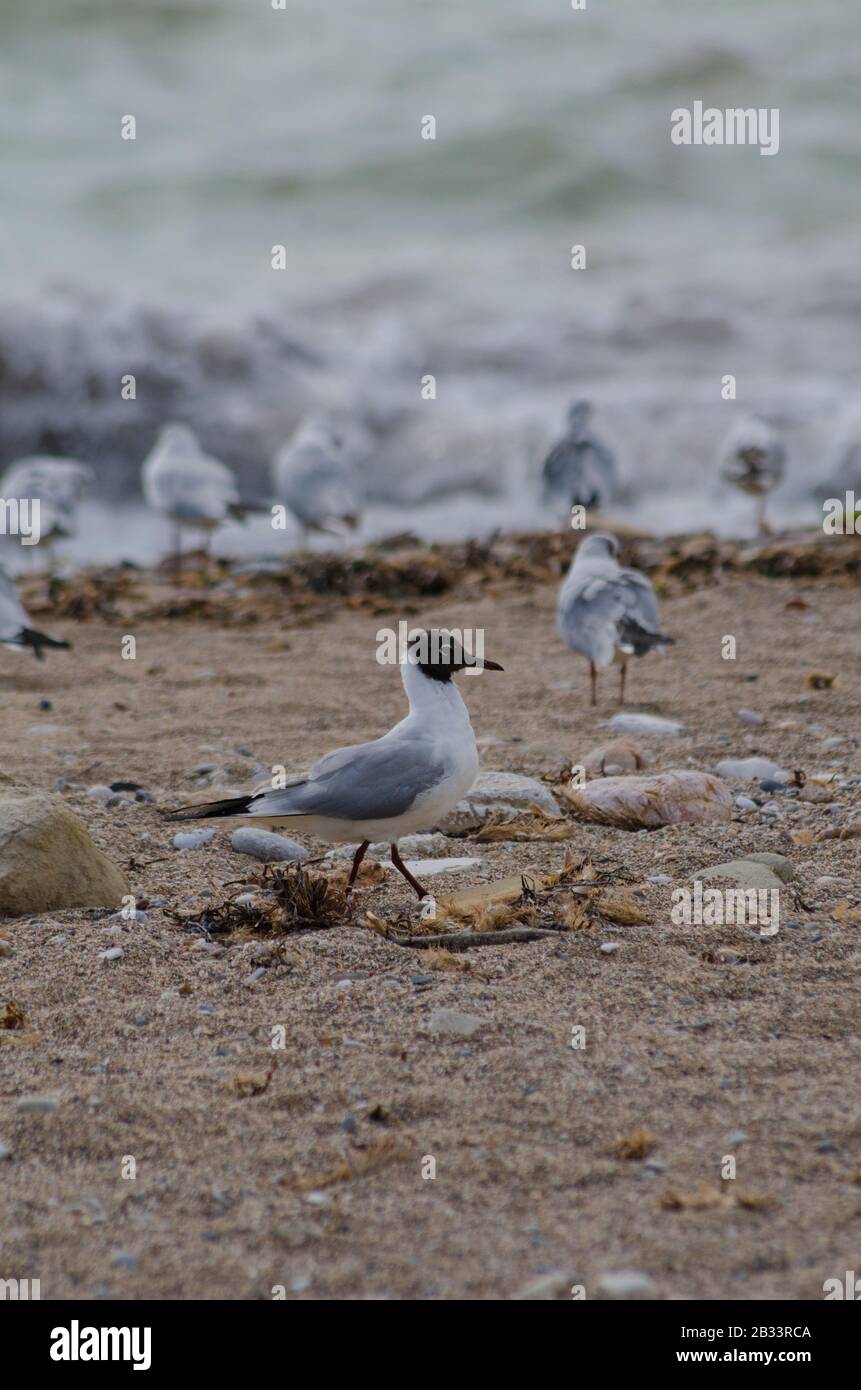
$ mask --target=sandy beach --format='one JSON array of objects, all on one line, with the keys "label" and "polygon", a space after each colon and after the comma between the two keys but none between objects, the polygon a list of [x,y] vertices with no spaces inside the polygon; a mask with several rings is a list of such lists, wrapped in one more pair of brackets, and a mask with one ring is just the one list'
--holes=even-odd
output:
[{"label": "sandy beach", "polygon": [[[735,809],[732,821],[633,833],[580,822],[560,796],[565,833],[523,842],[452,837],[438,854],[474,857],[479,864],[432,880],[437,895],[521,873],[553,874],[570,854],[634,896],[642,921],[592,921],[551,938],[429,959],[370,930],[366,912],[408,934],[418,927],[417,901],[391,870],[369,871],[345,922],[268,941],[205,936],[192,924],[260,874],[261,865],[231,851],[227,829],[198,850],[176,851],[164,810],[250,784],[278,763],[297,771],[333,747],[377,737],[405,711],[398,670],[376,663],[377,629],[398,623],[485,629],[485,650],[506,672],[461,679],[485,768],[530,774],[558,794],[568,769],[608,737],[604,722],[616,712],[616,672],[603,676],[598,709],[588,707],[588,671],[555,636],[556,579],[572,539],[543,537],[498,550],[505,562],[461,549],[447,578],[445,552],[386,551],[273,578],[188,570],[177,590],[165,574],[115,570],[53,586],[31,577],[21,589],[40,625],[75,644],[42,665],[2,654],[4,787],[56,792],[128,878],[145,922],[119,923],[108,908],[18,918],[0,925],[0,1013],[14,1001],[26,1022],[0,1030],[0,1221],[5,1265],[41,1282],[43,1298],[269,1299],[283,1288],[286,1298],[483,1298],[600,1296],[603,1275],[633,1270],[663,1299],[820,1299],[824,1280],[858,1266],[861,1231],[861,1112],[858,1101],[859,839],[837,837],[861,812],[860,752],[856,543],[850,537],[811,562],[750,560],[750,546],[677,548],[673,564],[643,541],[636,558],[660,573],[663,624],[677,645],[632,667],[627,707],[681,721],[679,738],[640,740],[651,770],[712,767],[720,758],[765,756],[814,778],[843,777],[821,800],[777,798],[778,812]],[[787,856],[795,869],[778,935],[764,939],[751,927],[675,925],[670,893],[708,865],[768,850]],[[105,805],[86,795],[91,785],[139,782],[155,800]],[[433,1033],[430,1015],[446,1008],[483,1020],[470,1038]],[[35,1093],[57,1101],[47,1114],[19,1110],[17,1101]],[[724,635],[736,636],[737,659],[721,659]],[[721,1180],[725,1156],[735,1156],[737,1178]],[[121,659],[126,636],[135,636],[135,660]]]}]

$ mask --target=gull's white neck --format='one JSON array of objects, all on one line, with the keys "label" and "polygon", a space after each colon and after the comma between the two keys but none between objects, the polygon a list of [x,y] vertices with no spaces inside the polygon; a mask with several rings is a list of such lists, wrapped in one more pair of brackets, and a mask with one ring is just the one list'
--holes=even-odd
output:
[{"label": "gull's white neck", "polygon": [[406,660],[401,663],[402,682],[409,701],[411,716],[427,721],[470,724],[468,711],[454,680],[440,681],[424,674],[418,666]]}]

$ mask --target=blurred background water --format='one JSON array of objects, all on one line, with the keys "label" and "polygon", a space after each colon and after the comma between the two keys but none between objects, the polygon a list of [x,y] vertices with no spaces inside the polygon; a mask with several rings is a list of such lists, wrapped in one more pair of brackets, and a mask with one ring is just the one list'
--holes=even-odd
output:
[{"label": "blurred background water", "polygon": [[[790,472],[773,505],[777,521],[816,520],[836,419],[858,399],[861,297],[858,269],[861,7],[832,0],[590,0],[576,13],[566,0],[354,0],[344,5],[288,0],[285,12],[256,0],[0,0],[0,177],[5,197],[0,242],[0,466],[27,451],[63,452],[93,462],[101,480],[78,549],[86,558],[151,557],[165,538],[137,512],[139,465],[163,419],[183,419],[259,493],[273,453],[305,412],[325,407],[356,415],[374,431],[366,537],[405,527],[439,538],[547,523],[536,483],[542,457],[574,395],[596,402],[595,429],[619,450],[629,519],[665,532],[706,523],[728,533],[749,527],[749,506],[715,481],[715,449],[736,414],[757,409],[786,431]],[[676,148],[669,140],[671,110],[693,104],[780,108],[780,153],[764,159],[755,148]],[[221,532],[220,550],[274,548],[271,529],[263,522]],[[137,377],[137,400],[121,401],[119,380],[128,371]],[[737,375],[738,401],[720,399],[723,374]],[[586,244],[587,270],[570,269],[571,244]],[[437,377],[437,400],[420,400],[422,374]],[[274,243],[287,246],[287,270],[270,269]],[[437,140],[420,139],[422,116],[436,117]],[[136,117],[136,141],[120,139],[122,116]]]}]

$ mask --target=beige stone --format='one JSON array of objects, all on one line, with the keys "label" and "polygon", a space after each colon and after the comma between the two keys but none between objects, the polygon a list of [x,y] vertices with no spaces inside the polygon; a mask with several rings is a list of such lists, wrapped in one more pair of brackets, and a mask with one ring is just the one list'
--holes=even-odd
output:
[{"label": "beige stone", "polygon": [[97,848],[86,829],[58,797],[38,795],[5,796],[0,801],[0,917],[10,917],[76,907],[116,907],[129,891],[125,878],[112,862]]}]

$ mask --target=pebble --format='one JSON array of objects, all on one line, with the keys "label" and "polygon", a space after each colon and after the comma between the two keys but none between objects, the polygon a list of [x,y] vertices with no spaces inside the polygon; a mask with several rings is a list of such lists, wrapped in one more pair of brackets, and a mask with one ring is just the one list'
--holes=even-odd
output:
[{"label": "pebble", "polygon": [[11,956],[13,948],[11,943],[0,937],[0,957],[7,957]]},{"label": "pebble", "polygon": [[264,863],[271,863],[302,860],[307,857],[308,851],[296,842],[282,835],[253,827],[242,827],[235,830],[231,837],[231,847],[234,852],[251,856]]},{"label": "pebble", "polygon": [[747,811],[758,810],[757,803],[749,797],[741,795],[736,797],[735,805],[740,809]]},{"label": "pebble", "polygon": [[746,1131],[739,1130],[732,1133],[727,1137],[726,1142],[729,1146],[734,1147],[740,1146],[748,1140],[748,1135]]},{"label": "pebble", "polygon": [[107,962],[117,960],[123,957],[123,948],[115,946],[99,953],[99,958]]},{"label": "pebble", "polygon": [[87,796],[91,799],[106,803],[112,799],[114,794],[109,786],[101,785],[93,785],[87,791]]},{"label": "pebble", "polygon": [[606,955],[613,955],[621,949],[621,943],[615,942],[603,942],[600,947],[601,952]]},{"label": "pebble", "polygon": [[648,876],[646,881],[657,884],[665,884],[670,883],[673,881],[671,876],[666,874],[656,874],[654,875]]},{"label": "pebble", "polygon": [[174,848],[181,850],[188,850],[198,849],[208,843],[215,833],[215,829],[201,829],[188,832],[180,832],[175,835],[172,842]]},{"label": "pebble", "polygon": [[137,1271],[139,1266],[137,1257],[130,1252],[124,1251],[116,1251],[111,1258],[111,1267],[126,1269],[133,1272]]},{"label": "pebble", "polygon": [[743,722],[749,725],[760,726],[765,723],[765,717],[759,712],[748,709],[740,709],[737,713],[737,717]]},{"label": "pebble", "polygon": [[512,1301],[554,1301],[564,1294],[568,1295],[571,1287],[575,1281],[570,1274],[557,1270],[542,1274],[528,1281],[511,1295]]},{"label": "pebble", "polygon": [[684,725],[680,722],[647,714],[633,712],[616,714],[607,723],[609,728],[615,733],[660,737],[676,737],[684,730]]},{"label": "pebble", "polygon": [[422,974],[416,974],[411,979],[411,983],[415,986],[434,984],[434,979],[432,975]]},{"label": "pebble", "polygon": [[266,975],[266,969],[261,966],[252,971],[248,976],[243,979],[242,984],[246,986],[252,986]]},{"label": "pebble", "polygon": [[38,709],[41,711],[50,711],[53,707],[52,703],[49,699],[43,698],[38,703]]},{"label": "pebble", "polygon": [[787,788],[785,783],[776,780],[773,778],[767,777],[760,779],[759,783],[761,790],[771,793],[785,792]]},{"label": "pebble", "polygon": [[614,1300],[655,1299],[657,1294],[657,1288],[651,1277],[639,1271],[624,1270],[608,1272],[599,1278],[595,1291],[598,1298]]},{"label": "pebble", "polygon": [[16,1110],[23,1114],[43,1114],[55,1112],[59,1107],[59,1101],[56,1096],[47,1094],[32,1094],[27,1096],[20,1097],[16,1103]]},{"label": "pebble", "polygon": [[714,770],[719,777],[746,782],[765,778],[788,784],[792,774],[769,759],[758,757],[752,757],[744,759],[724,759],[716,765]]},{"label": "pebble", "polygon": [[490,1020],[461,1012],[454,1009],[435,1009],[430,1016],[428,1025],[431,1032],[442,1035],[468,1037],[474,1034],[487,1024]]},{"label": "pebble", "polygon": [[340,1123],[340,1128],[350,1135],[356,1133],[358,1127],[355,1118],[348,1114]]}]

